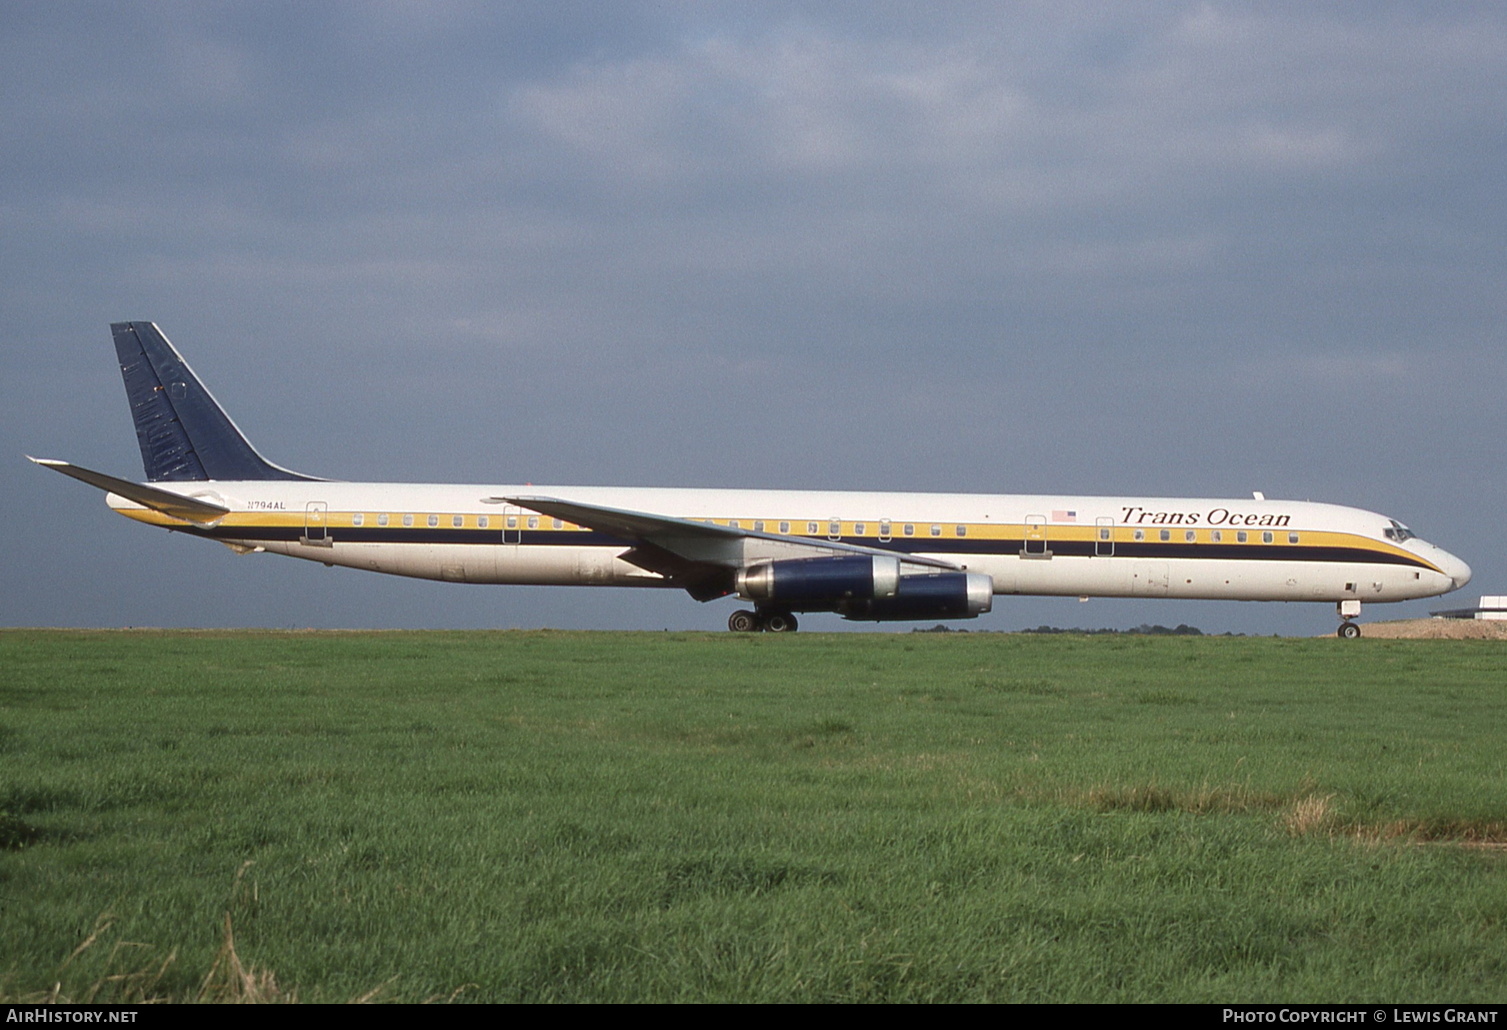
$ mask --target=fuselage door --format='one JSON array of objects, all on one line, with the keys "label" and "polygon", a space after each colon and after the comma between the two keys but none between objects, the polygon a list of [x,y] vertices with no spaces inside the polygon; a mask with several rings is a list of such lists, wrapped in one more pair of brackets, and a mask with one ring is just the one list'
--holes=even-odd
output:
[{"label": "fuselage door", "polygon": [[327,545],[331,543],[327,531],[328,518],[327,503],[316,501],[306,504],[305,530],[302,542],[317,545]]},{"label": "fuselage door", "polygon": [[1114,556],[1114,551],[1114,520],[1109,517],[1100,517],[1096,519],[1095,542],[1095,556]]},{"label": "fuselage door", "polygon": [[1028,515],[1026,519],[1024,545],[1022,554],[1027,557],[1046,557],[1050,555],[1047,546],[1046,517],[1041,515]]},{"label": "fuselage door", "polygon": [[517,544],[521,542],[521,532],[523,524],[523,518],[520,507],[508,505],[503,508],[502,515],[502,544]]}]

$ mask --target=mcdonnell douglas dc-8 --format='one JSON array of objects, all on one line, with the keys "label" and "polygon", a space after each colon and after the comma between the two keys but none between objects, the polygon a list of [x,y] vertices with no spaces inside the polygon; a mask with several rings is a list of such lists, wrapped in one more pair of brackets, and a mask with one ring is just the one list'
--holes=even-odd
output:
[{"label": "mcdonnell douglas dc-8", "polygon": [[138,321],[111,325],[147,479],[140,484],[53,459],[31,460],[106,491],[109,507],[138,522],[221,542],[238,553],[271,552],[355,569],[461,583],[681,588],[701,602],[735,594],[753,607],[734,610],[727,623],[732,631],[794,632],[798,613],[825,612],[866,621],[965,619],[990,611],[995,594],[1330,602],[1336,604],[1341,637],[1356,637],[1362,601],[1393,602],[1439,595],[1466,585],[1472,573],[1464,561],[1417,537],[1398,520],[1355,508],[1299,501],[1118,497],[359,483],[318,479],[269,463],[253,448],[155,324]]}]

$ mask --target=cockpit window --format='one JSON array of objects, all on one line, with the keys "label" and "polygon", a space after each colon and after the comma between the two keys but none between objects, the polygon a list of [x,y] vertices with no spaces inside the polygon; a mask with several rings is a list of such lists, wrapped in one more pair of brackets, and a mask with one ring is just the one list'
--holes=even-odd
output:
[{"label": "cockpit window", "polygon": [[1415,535],[1409,528],[1394,520],[1390,520],[1390,525],[1384,531],[1384,535],[1389,539],[1399,543],[1412,539]]}]

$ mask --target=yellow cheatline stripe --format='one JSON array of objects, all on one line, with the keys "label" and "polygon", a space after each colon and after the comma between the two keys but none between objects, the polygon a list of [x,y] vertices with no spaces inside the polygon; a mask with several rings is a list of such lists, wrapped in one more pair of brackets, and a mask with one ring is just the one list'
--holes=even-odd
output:
[{"label": "yellow cheatline stripe", "polygon": [[[483,528],[478,524],[479,515],[451,512],[393,511],[382,512],[360,512],[363,518],[361,528],[412,529],[471,529],[502,530],[505,524],[504,516],[487,513],[488,524]],[[305,513],[298,511],[258,511],[254,512],[234,512],[216,523],[216,528],[302,528],[309,523]],[[120,514],[137,521],[157,526],[174,527],[192,524],[154,510],[134,509],[117,509]],[[326,512],[322,521],[327,528],[355,528],[353,517],[357,512]],[[583,531],[582,527],[564,522],[556,527],[555,520],[542,516],[536,530]],[[384,513],[390,518],[386,526],[379,525],[378,518]],[[412,516],[412,525],[405,526],[402,520],[405,515]],[[456,527],[453,520],[459,513],[463,523]],[[428,521],[431,515],[436,517],[437,523],[431,527]],[[514,529],[525,527],[514,525]]]}]

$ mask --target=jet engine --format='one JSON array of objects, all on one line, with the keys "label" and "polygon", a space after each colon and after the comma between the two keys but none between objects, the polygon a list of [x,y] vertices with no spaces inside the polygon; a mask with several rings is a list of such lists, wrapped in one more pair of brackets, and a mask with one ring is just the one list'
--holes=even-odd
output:
[{"label": "jet engine", "polygon": [[734,588],[739,595],[768,607],[799,608],[813,602],[817,610],[831,610],[836,603],[846,600],[886,598],[896,596],[900,578],[899,559],[887,556],[841,555],[841,556],[778,560],[754,565],[737,571]]},{"label": "jet engine", "polygon": [[993,583],[991,576],[981,573],[959,572],[902,576],[896,594],[890,597],[851,602],[838,608],[845,618],[858,621],[895,621],[940,618],[973,618],[992,609]]},{"label": "jet engine", "polygon": [[992,608],[992,579],[981,573],[948,572],[901,575],[899,558],[886,556],[844,555],[840,556],[782,560],[760,563],[736,572],[735,592],[763,608],[792,611],[837,611],[849,619],[873,621],[974,617]]}]

